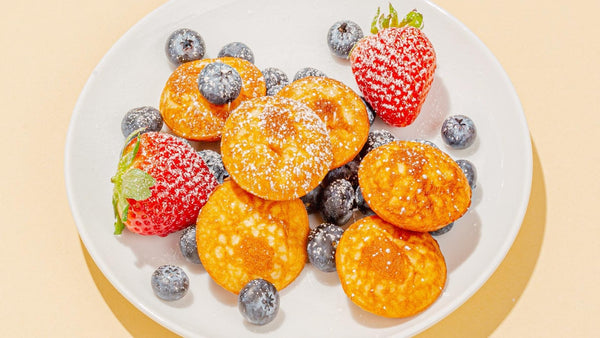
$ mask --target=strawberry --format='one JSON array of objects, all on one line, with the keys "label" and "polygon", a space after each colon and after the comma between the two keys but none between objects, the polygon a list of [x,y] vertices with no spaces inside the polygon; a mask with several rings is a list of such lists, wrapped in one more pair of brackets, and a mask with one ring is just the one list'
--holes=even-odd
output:
[{"label": "strawberry", "polygon": [[352,70],[358,86],[366,100],[382,120],[391,125],[401,127],[410,125],[418,115],[432,84],[436,67],[436,55],[432,44],[421,30],[422,24],[422,15],[415,11],[410,12],[405,19],[399,22],[397,13],[390,4],[390,14],[385,16],[378,10],[371,27],[371,31],[374,35],[368,36],[358,41],[351,52],[350,59]]},{"label": "strawberry", "polygon": [[206,202],[210,193],[216,188],[217,182],[205,163],[192,146],[183,140],[170,134],[158,132],[149,132],[141,134],[133,135],[127,142],[119,161],[117,173],[111,180],[114,184],[113,197],[113,205],[115,212],[115,234],[120,234],[126,226],[130,231],[143,235],[153,235],[164,236],[194,224],[201,208]]}]

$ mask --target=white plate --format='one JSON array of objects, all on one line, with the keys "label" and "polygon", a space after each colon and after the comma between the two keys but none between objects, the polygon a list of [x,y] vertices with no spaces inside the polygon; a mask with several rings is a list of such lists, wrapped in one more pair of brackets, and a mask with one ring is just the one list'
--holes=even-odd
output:
[{"label": "white plate", "polygon": [[[256,1],[176,0],[163,5],[138,23],[117,42],[95,69],[81,94],[71,120],[65,152],[65,172],[68,197],[81,238],[97,265],[116,288],[139,309],[174,332],[187,336],[237,336],[273,334],[279,336],[304,336],[308,327],[311,334],[342,336],[405,336],[420,332],[452,312],[480,288],[504,258],[519,229],[527,207],[531,183],[532,159],[529,132],[517,95],[503,69],[487,48],[462,24],[434,4],[419,0],[408,0],[395,4],[399,14],[417,8],[425,15],[424,32],[428,35],[437,51],[438,67],[432,89],[420,117],[407,129],[391,129],[400,138],[427,138],[442,146],[439,131],[442,120],[448,115],[461,113],[472,117],[478,128],[478,142],[468,150],[453,151],[442,145],[455,159],[466,158],[475,163],[480,177],[470,211],[456,223],[454,229],[438,239],[448,265],[448,281],[442,296],[426,311],[407,319],[388,319],[369,314],[354,306],[343,293],[336,274],[324,274],[307,265],[297,280],[281,292],[281,309],[275,321],[263,327],[255,327],[245,323],[238,311],[235,296],[218,287],[203,269],[186,262],[178,251],[178,233],[161,239],[134,235],[126,231],[121,237],[113,235],[112,186],[110,182],[124,138],[120,130],[122,115],[131,108],[144,105],[158,106],[159,97],[165,82],[172,70],[164,53],[165,38],[176,28],[187,27],[202,33],[207,45],[207,57],[215,57],[221,46],[231,41],[243,41],[253,48],[258,68],[273,66],[283,69],[291,77],[302,67],[313,66],[357,89],[348,63],[331,56],[326,43],[326,30],[338,19],[350,19],[360,24],[366,33],[377,6],[387,7],[387,0],[376,3],[369,1],[292,1],[270,0]],[[166,303],[154,296],[149,283],[151,274],[156,267],[165,263],[179,264],[191,277],[190,293],[178,302]],[[374,128],[387,128],[380,120]]]}]

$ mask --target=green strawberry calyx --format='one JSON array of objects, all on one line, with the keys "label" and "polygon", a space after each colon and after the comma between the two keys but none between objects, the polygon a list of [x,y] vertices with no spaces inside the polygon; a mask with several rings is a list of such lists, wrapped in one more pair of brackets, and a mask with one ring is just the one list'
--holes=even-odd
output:
[{"label": "green strawberry calyx", "polygon": [[150,188],[155,185],[156,181],[151,175],[133,166],[134,160],[139,151],[141,140],[140,134],[134,132],[127,140],[125,144],[127,146],[133,138],[137,138],[133,150],[127,153],[122,153],[118,166],[117,173],[110,179],[114,185],[112,201],[115,217],[114,232],[115,236],[121,234],[125,226],[128,217],[129,205],[128,199],[133,199],[137,201],[144,200],[152,195]]},{"label": "green strawberry calyx", "polygon": [[397,11],[394,8],[390,2],[389,5],[389,14],[382,14],[379,6],[377,12],[371,23],[371,34],[377,34],[381,30],[392,27],[412,26],[421,30],[423,26],[423,15],[415,9],[411,11],[400,21],[399,20]]}]

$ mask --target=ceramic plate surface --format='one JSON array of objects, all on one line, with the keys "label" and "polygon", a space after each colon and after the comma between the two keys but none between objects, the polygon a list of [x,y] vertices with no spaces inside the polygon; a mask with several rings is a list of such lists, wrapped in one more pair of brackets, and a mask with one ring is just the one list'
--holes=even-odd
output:
[{"label": "ceramic plate surface", "polygon": [[[531,183],[532,159],[529,131],[519,100],[511,83],[498,61],[476,36],[452,16],[430,2],[411,0],[394,3],[400,14],[416,8],[425,15],[425,31],[436,49],[438,64],[433,85],[422,112],[414,124],[406,128],[390,128],[378,119],[372,129],[388,129],[401,139],[419,138],[431,140],[456,159],[468,159],[476,165],[479,177],[470,209],[447,234],[437,237],[448,266],[447,284],[441,297],[424,312],[406,319],[388,319],[369,314],[351,303],[342,290],[336,273],[328,274],[318,271],[308,264],[298,279],[281,292],[281,307],[277,318],[269,325],[258,327],[247,324],[238,311],[236,296],[225,291],[212,281],[203,268],[186,262],[178,250],[179,232],[164,238],[142,237],[125,231],[121,236],[113,236],[112,186],[110,179],[116,169],[119,153],[124,141],[119,126],[125,112],[134,107],[149,105],[157,107],[162,89],[173,68],[165,56],[164,47],[167,36],[177,28],[186,27],[200,32],[207,45],[207,57],[215,57],[222,46],[233,41],[243,41],[253,49],[257,66],[261,69],[272,66],[284,70],[290,78],[302,67],[312,66],[358,90],[348,63],[331,55],[326,44],[326,31],[336,20],[349,19],[359,23],[366,34],[378,4],[387,9],[387,1],[218,1],[174,0],[157,9],[131,28],[111,49],[92,73],[78,101],[70,124],[65,152],[65,177],[70,205],[81,238],[94,261],[119,292],[146,314],[172,331],[185,336],[235,336],[272,335],[289,337],[311,335],[352,337],[413,335],[427,328],[453,311],[482,286],[504,258],[518,232],[527,207]],[[170,303],[159,300],[150,288],[150,275],[161,264],[178,264],[190,275],[190,291],[182,300]],[[440,126],[446,116],[463,113],[473,119],[478,129],[478,140],[469,149],[457,151],[447,148],[440,139]],[[197,147],[218,147],[214,144],[193,143]],[[312,227],[320,220],[313,216]]]}]

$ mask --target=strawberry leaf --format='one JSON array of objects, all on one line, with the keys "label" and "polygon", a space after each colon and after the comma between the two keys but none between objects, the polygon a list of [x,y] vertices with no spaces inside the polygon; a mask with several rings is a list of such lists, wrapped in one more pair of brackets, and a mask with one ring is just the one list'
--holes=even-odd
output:
[{"label": "strawberry leaf", "polygon": [[416,28],[421,29],[423,28],[423,15],[420,13],[415,9],[407,14],[403,20],[401,21],[399,25],[400,27],[408,25],[408,26],[412,26]]},{"label": "strawberry leaf", "polygon": [[125,227],[124,223],[119,219],[121,218],[117,218],[117,219],[115,222],[115,229],[113,234],[116,235],[121,235]]},{"label": "strawberry leaf", "polygon": [[371,30],[370,30],[372,34],[377,34],[379,30],[378,30],[377,26],[380,15],[380,9],[378,6],[377,12],[371,23]]},{"label": "strawberry leaf", "polygon": [[398,14],[390,2],[389,5],[389,14],[385,14],[381,13],[381,10],[378,6],[377,12],[371,23],[371,34],[377,34],[381,30],[392,27],[412,26],[419,29],[423,29],[423,15],[415,9],[408,13],[402,21],[398,22]]},{"label": "strawberry leaf", "polygon": [[138,201],[140,200],[144,200],[150,197],[152,193],[150,189],[156,182],[154,178],[149,174],[141,170],[136,168],[132,168],[124,173],[122,176],[122,180],[121,184],[122,192],[124,198],[130,198]]},{"label": "strawberry leaf", "polygon": [[[135,135],[135,131],[131,134],[138,138],[134,146],[133,150],[121,156],[121,157],[118,164],[118,172],[121,173],[126,171],[131,165],[137,154],[138,153],[141,141],[141,137]],[[132,138],[131,136],[125,141],[125,146],[123,150],[128,146]]]},{"label": "strawberry leaf", "polygon": [[384,28],[389,28],[390,26],[390,22],[391,18],[390,15],[386,15],[388,16],[382,14],[379,21],[380,22],[380,26]]},{"label": "strawberry leaf", "polygon": [[[124,215],[125,219],[127,216],[127,212],[128,208],[127,201],[123,199],[119,193],[115,190],[112,201],[114,212],[115,217],[114,230],[114,235],[120,235],[125,227],[124,221],[122,220],[121,215]],[[120,207],[125,201],[125,205],[120,213]]]},{"label": "strawberry leaf", "polygon": [[[132,168],[133,163],[139,151],[141,141],[140,132],[133,132],[126,140],[118,165],[117,173],[110,179],[114,185],[112,202],[115,216],[114,233],[116,235],[121,234],[125,226],[128,216],[129,205],[128,198],[139,200],[148,198],[151,194],[149,188],[155,184],[154,179],[148,174],[136,168]],[[138,138],[132,150],[126,153],[124,151],[134,138]]]},{"label": "strawberry leaf", "polygon": [[389,8],[391,20],[390,25],[390,27],[397,27],[398,25],[398,14],[396,10],[394,8],[390,2],[389,4]]},{"label": "strawberry leaf", "polygon": [[125,228],[125,224],[124,223],[121,219],[119,215],[117,214],[114,226],[114,235],[118,235],[122,234],[123,229]]}]

